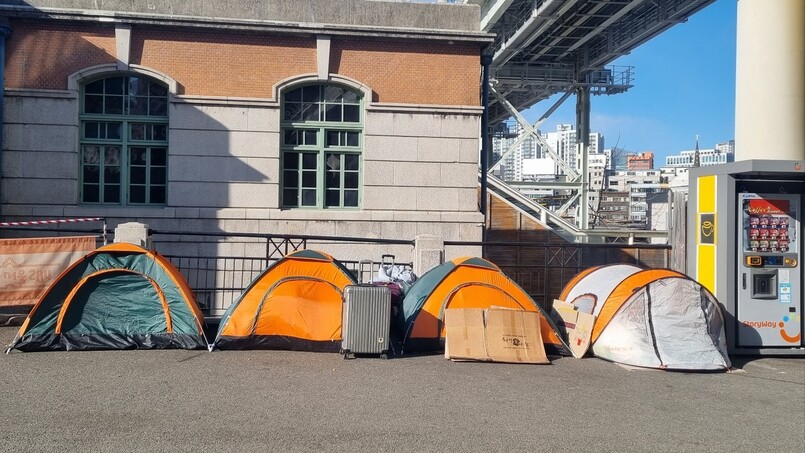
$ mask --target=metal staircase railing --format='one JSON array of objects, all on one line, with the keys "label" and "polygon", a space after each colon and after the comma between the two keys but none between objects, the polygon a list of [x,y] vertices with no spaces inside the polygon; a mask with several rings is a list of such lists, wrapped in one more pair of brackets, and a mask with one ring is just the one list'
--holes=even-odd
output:
[{"label": "metal staircase railing", "polygon": [[553,211],[527,197],[498,178],[492,175],[487,175],[488,188],[494,193],[506,202],[514,207],[534,221],[553,231],[570,242],[578,242],[579,238],[587,235],[574,225],[563,218]]}]

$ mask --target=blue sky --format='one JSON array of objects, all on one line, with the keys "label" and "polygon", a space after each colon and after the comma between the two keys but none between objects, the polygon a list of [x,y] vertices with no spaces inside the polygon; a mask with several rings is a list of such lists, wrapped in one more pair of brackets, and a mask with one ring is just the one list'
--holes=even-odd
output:
[{"label": "blue sky", "polygon": [[[694,148],[697,133],[701,148],[712,148],[719,142],[734,139],[736,0],[718,0],[684,22],[677,24],[627,55],[619,58],[611,64],[634,66],[634,86],[623,94],[591,97],[591,131],[603,133],[606,149],[616,145],[632,152],[651,151],[655,152],[655,168],[665,164],[665,156]],[[554,131],[558,123],[575,123],[575,97],[571,97],[539,128],[544,132]],[[524,112],[524,116],[533,123],[558,99],[558,95]]]}]

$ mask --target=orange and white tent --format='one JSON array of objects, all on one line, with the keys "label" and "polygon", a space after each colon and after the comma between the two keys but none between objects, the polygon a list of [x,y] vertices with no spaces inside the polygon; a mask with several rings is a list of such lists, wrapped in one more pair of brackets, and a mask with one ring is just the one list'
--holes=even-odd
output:
[{"label": "orange and white tent", "polygon": [[269,267],[253,281],[237,301],[232,304],[221,319],[217,336],[210,349],[283,349],[317,351],[339,351],[341,344],[342,310],[343,292],[346,286],[356,284],[354,277],[343,265],[328,254],[311,250],[301,250],[286,256]]},{"label": "orange and white tent", "polygon": [[573,304],[593,304],[592,312],[596,317],[590,342],[593,354],[598,357],[620,363],[644,367],[687,370],[722,370],[731,367],[727,352],[723,315],[718,302],[706,288],[681,273],[666,269],[644,269],[628,265],[612,265],[587,269],[570,281],[563,290],[560,299]]}]

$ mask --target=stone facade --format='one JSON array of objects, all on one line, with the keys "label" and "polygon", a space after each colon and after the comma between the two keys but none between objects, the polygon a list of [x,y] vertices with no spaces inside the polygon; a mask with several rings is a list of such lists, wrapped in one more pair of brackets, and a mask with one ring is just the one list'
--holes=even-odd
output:
[{"label": "stone facade", "polygon": [[[413,241],[418,235],[433,235],[444,241],[481,241],[483,220],[477,206],[477,172],[481,108],[479,99],[480,51],[489,38],[474,30],[378,29],[370,24],[326,25],[285,24],[280,29],[267,17],[264,31],[260,21],[235,20],[221,27],[210,28],[205,17],[186,19],[178,26],[165,17],[128,11],[108,21],[90,20],[100,12],[64,9],[37,13],[6,10],[13,32],[6,44],[4,133],[0,195],[4,220],[100,216],[106,218],[110,228],[126,222],[141,222],[162,233],[205,233],[226,237],[174,236],[153,242],[162,254],[250,255],[249,240],[234,239],[241,233],[334,236]],[[134,207],[83,205],[79,202],[79,100],[82,80],[103,74],[140,74],[160,80],[169,87],[168,195],[165,207]],[[280,102],[283,91],[313,81],[339,83],[363,94],[362,200],[360,209],[342,210],[280,209]],[[415,262],[413,246],[321,244],[322,249],[343,260],[378,259],[382,253],[396,253],[398,261]],[[453,255],[480,254],[479,247],[451,247]],[[71,20],[59,18],[69,13]]]}]

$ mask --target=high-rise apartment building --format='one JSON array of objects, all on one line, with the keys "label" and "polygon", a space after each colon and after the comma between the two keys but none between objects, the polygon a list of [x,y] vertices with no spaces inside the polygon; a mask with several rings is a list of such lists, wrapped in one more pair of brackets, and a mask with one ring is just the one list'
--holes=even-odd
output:
[{"label": "high-rise apartment building", "polygon": [[597,209],[600,203],[600,193],[608,187],[607,178],[607,156],[603,153],[589,154],[588,167],[589,182],[588,189],[588,199],[591,212]]},{"label": "high-rise apartment building", "polygon": [[716,151],[728,154],[734,155],[735,149],[735,140],[729,140],[724,142],[718,143],[715,147]]},{"label": "high-rise apartment building", "polygon": [[608,170],[617,171],[621,170],[623,171],[627,170],[627,162],[626,157],[629,153],[626,149],[617,147],[613,148],[605,149],[604,148],[603,153],[607,156]]},{"label": "high-rise apartment building", "polygon": [[608,179],[608,187],[610,191],[628,193],[629,203],[628,217],[631,227],[647,227],[649,222],[649,207],[648,198],[653,196],[653,194],[663,191],[660,185],[662,178],[660,170],[629,170],[610,172]]},{"label": "high-rise apartment building", "polygon": [[[567,162],[570,167],[575,170],[580,170],[581,167],[580,156],[577,156],[577,132],[572,124],[558,124],[555,132],[542,133],[542,138],[550,145],[560,158]],[[604,142],[604,138],[602,134],[595,132],[591,132],[588,139],[588,155],[603,153]],[[555,171],[557,175],[562,175],[566,173],[559,165],[555,165]],[[544,149],[541,152],[540,157],[550,157]]]},{"label": "high-rise apartment building", "polygon": [[523,161],[529,159],[533,159],[538,157],[538,145],[536,140],[532,135],[526,138],[511,152],[506,154],[523,131],[523,127],[519,123],[511,122],[500,123],[493,132],[492,146],[494,155],[496,160],[503,156],[501,164],[496,174],[505,181],[519,181],[530,180],[531,178],[524,175]]},{"label": "high-rise apartment building", "polygon": [[[524,140],[511,152],[506,154],[523,131],[523,126],[515,122],[499,123],[493,133],[492,146],[495,159],[504,156],[496,173],[501,179],[508,181],[526,181],[538,179],[540,175],[529,173],[528,165],[524,166],[524,161],[529,161],[533,159],[551,159],[550,155],[534,137],[529,137]],[[567,162],[570,167],[575,170],[581,170],[581,163],[577,154],[577,132],[571,124],[558,124],[556,132],[541,133],[542,139],[550,145],[560,158]],[[592,131],[589,136],[589,155],[603,154],[604,138],[602,134]],[[547,174],[564,175],[565,171],[554,161],[553,170]]]}]

